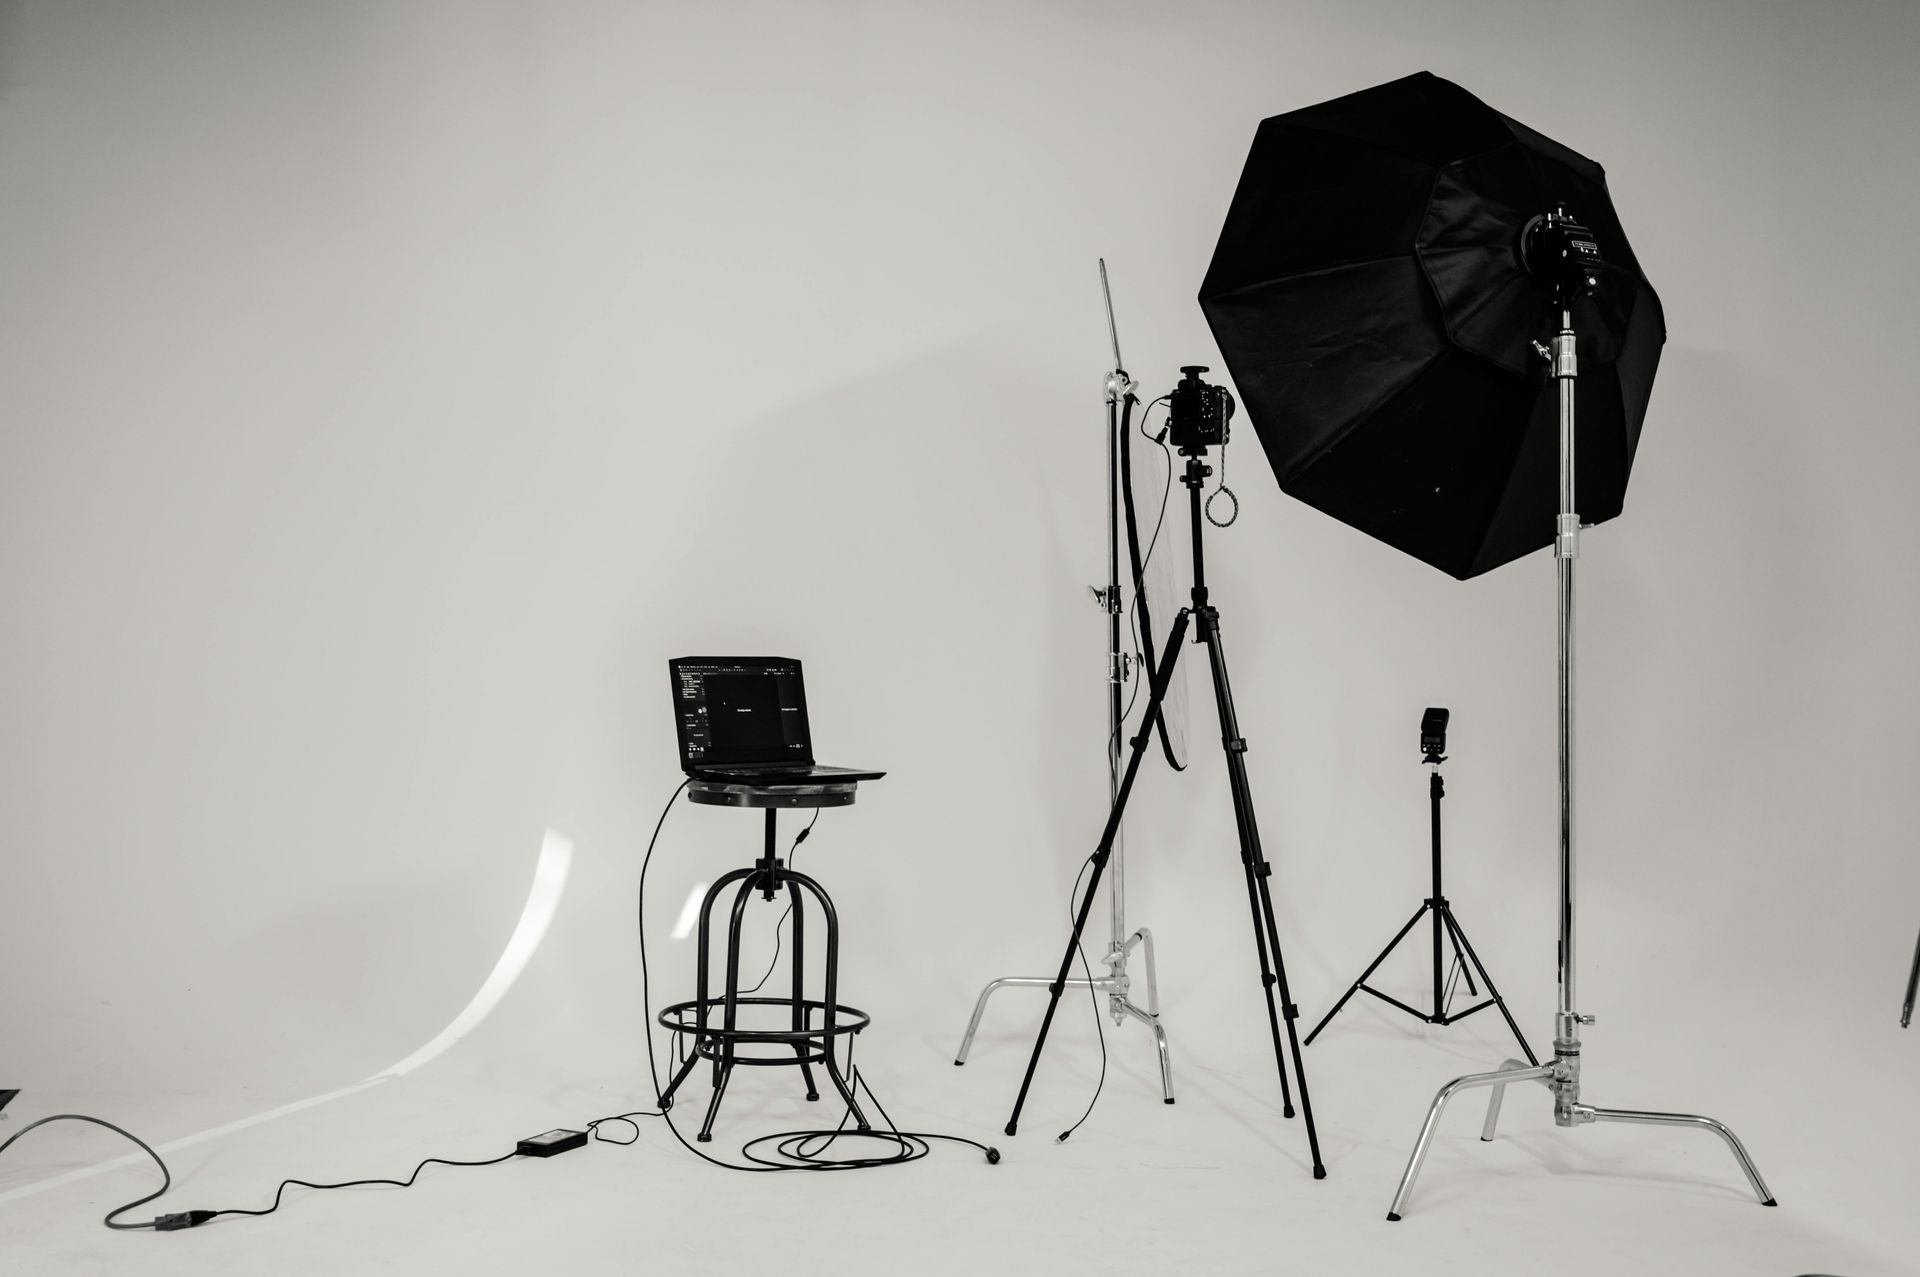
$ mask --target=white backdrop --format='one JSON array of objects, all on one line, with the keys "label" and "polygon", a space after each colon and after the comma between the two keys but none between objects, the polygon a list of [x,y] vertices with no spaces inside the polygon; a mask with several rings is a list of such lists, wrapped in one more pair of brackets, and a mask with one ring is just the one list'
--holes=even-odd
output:
[{"label": "white backdrop", "polygon": [[[804,853],[847,918],[846,996],[874,1013],[904,1094],[947,1057],[982,982],[1056,962],[1067,890],[1104,809],[1103,623],[1084,586],[1104,576],[1100,379],[1109,361],[1094,258],[1108,259],[1128,363],[1154,395],[1215,352],[1193,296],[1260,118],[1425,68],[1606,165],[1622,220],[1666,305],[1670,334],[1624,517],[1588,535],[1581,564],[1582,958],[1597,1103],[1707,1108],[1778,1143],[1826,1087],[1825,1122],[1915,1121],[1910,1042],[1892,1029],[1920,897],[1911,801],[1916,609],[1912,215],[1920,12],[1899,4],[1510,4],[1435,4],[19,4],[0,6],[0,972],[0,1084],[136,1100],[162,1138],[357,1080],[410,1052],[457,1013],[505,943],[546,827],[579,847],[560,917],[485,1048],[548,1078],[638,1075],[631,894],[641,849],[677,774],[664,661],[694,651],[776,651],[806,660],[822,759],[889,769],[851,811],[827,813]],[[1536,1044],[1553,1005],[1553,573],[1544,552],[1462,585],[1280,496],[1249,437],[1227,454],[1243,517],[1209,544],[1295,994],[1314,1019],[1425,894],[1426,788],[1414,737],[1423,706],[1450,705],[1449,895]],[[1195,767],[1145,774],[1131,831],[1133,913],[1157,931],[1177,1063],[1234,1071],[1264,1104],[1269,1082],[1224,779],[1195,678]],[[759,836],[754,816],[681,808],[663,834],[649,919],[664,931],[692,885],[742,861]],[[1037,1001],[1007,993],[982,1041],[1009,1094]],[[687,996],[687,952],[658,936],[656,998]],[[1154,1090],[1142,1034],[1113,1039],[1135,1099]],[[1378,1102],[1410,1140],[1427,1081]],[[1066,1030],[1058,1067],[1090,1077],[1090,1036]],[[1427,1056],[1414,1073],[1436,1084],[1472,1054]]]}]

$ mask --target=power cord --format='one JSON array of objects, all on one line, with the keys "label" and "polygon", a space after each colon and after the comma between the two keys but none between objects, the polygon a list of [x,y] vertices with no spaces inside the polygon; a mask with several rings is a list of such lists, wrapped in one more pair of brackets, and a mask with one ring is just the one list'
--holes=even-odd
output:
[{"label": "power cord", "polygon": [[157,1152],[143,1140],[115,1124],[92,1116],[77,1114],[57,1114],[35,1120],[22,1127],[0,1144],[1,1155],[27,1132],[50,1123],[66,1120],[90,1123],[111,1130],[136,1144],[151,1157],[162,1172],[163,1182],[158,1190],[129,1202],[109,1212],[102,1221],[108,1228],[126,1231],[153,1229],[165,1231],[192,1225],[165,1222],[180,1217],[162,1216],[150,1222],[136,1223],[116,1223],[117,1217],[134,1208],[156,1199],[165,1194],[171,1186],[170,1172]]},{"label": "power cord", "polygon": [[[791,914],[793,906],[791,898],[775,926],[775,950],[766,972],[751,988],[742,991],[742,996],[750,995],[758,992],[772,975],[777,966],[782,947],[784,923]],[[794,839],[789,849],[787,861],[789,869],[793,868],[799,845],[806,840],[824,808],[815,808],[813,817]]]},{"label": "power cord", "polygon": [[[1103,1013],[1083,945],[1076,941],[1076,949],[1088,981],[1088,986],[1100,1048],[1100,1070],[1095,1090],[1081,1116],[1056,1138],[1056,1142],[1064,1142],[1089,1119],[1103,1091],[1108,1065],[1108,1054],[1104,1034]],[[1078,919],[1080,885],[1093,862],[1091,854],[1081,867],[1069,897],[1069,919]]]},{"label": "power cord", "polygon": [[116,1208],[104,1217],[103,1222],[107,1228],[124,1231],[175,1231],[197,1227],[222,1215],[264,1216],[279,1210],[286,1187],[295,1185],[320,1190],[379,1185],[410,1187],[427,1165],[472,1166],[494,1165],[520,1155],[521,1149],[485,1161],[461,1161],[430,1157],[419,1163],[405,1181],[386,1179],[367,1179],[333,1183],[319,1183],[295,1179],[283,1180],[276,1191],[272,1204],[264,1209],[225,1208],[216,1210],[200,1209],[160,1215],[150,1221],[137,1223],[116,1222],[121,1214],[163,1196],[171,1187],[170,1172],[160,1155],[143,1140],[115,1124],[92,1116],[77,1114],[56,1114],[29,1123],[0,1144],[0,1154],[30,1130],[54,1122],[68,1120],[85,1122],[104,1127],[132,1141],[150,1156],[162,1172],[163,1182],[159,1189]]}]

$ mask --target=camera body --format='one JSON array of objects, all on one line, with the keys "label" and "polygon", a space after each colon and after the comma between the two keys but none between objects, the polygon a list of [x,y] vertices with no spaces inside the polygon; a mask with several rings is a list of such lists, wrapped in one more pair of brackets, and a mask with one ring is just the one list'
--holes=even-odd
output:
[{"label": "camera body", "polygon": [[1450,715],[1446,708],[1427,708],[1423,716],[1420,731],[1420,742],[1424,757],[1422,762],[1435,763],[1443,761],[1446,742],[1446,731]]},{"label": "camera body", "polygon": [[1223,446],[1228,442],[1230,420],[1235,408],[1234,398],[1225,388],[1208,384],[1199,375],[1209,370],[1204,366],[1182,366],[1183,378],[1169,394],[1169,431],[1171,440],[1178,451],[1184,454],[1199,453],[1210,447]]}]

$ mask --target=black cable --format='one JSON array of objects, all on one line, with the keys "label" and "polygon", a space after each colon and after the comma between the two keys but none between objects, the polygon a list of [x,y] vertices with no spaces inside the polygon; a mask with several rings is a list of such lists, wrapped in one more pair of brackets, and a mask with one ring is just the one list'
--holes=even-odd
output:
[{"label": "black cable", "polygon": [[[1144,565],[1141,553],[1132,476],[1132,412],[1138,398],[1129,391],[1117,407],[1110,398],[1108,408],[1109,428],[1113,435],[1113,450],[1117,455],[1120,505],[1124,518],[1132,608],[1139,618],[1134,633],[1136,649],[1143,649],[1143,665],[1150,674],[1156,663],[1151,617],[1151,600],[1144,586]],[[1150,736],[1159,725],[1163,751],[1170,765],[1177,765],[1158,705],[1149,703],[1151,718],[1143,729]],[[1109,600],[1116,607],[1119,600]]]},{"label": "black cable", "polygon": [[[1131,714],[1142,683],[1150,680],[1154,672],[1144,650],[1148,645],[1142,632],[1139,606],[1143,592],[1141,585],[1162,531],[1171,487],[1172,455],[1164,441],[1164,430],[1157,436],[1147,434],[1147,422],[1154,407],[1167,403],[1170,396],[1163,396],[1147,404],[1142,413],[1139,433],[1161,448],[1166,464],[1162,499],[1146,552],[1140,561],[1140,572],[1136,577],[1132,600],[1126,608],[1133,645],[1133,657],[1143,676],[1133,686],[1121,715],[1121,723],[1115,725],[1109,740],[1110,765],[1117,771],[1122,736],[1121,726]],[[1131,506],[1130,464],[1124,480],[1127,484],[1127,505]],[[1169,755],[1169,763],[1177,770],[1184,770],[1185,763],[1175,763]],[[1163,718],[1162,725],[1163,746],[1167,745]],[[1123,445],[1130,448],[1132,442],[1123,436]]]},{"label": "black cable", "polygon": [[151,1157],[160,1168],[163,1178],[163,1185],[154,1192],[129,1202],[110,1211],[103,1219],[105,1226],[112,1229],[129,1231],[153,1229],[159,1226],[159,1220],[141,1223],[117,1223],[116,1218],[127,1211],[156,1199],[167,1192],[171,1183],[170,1172],[157,1152],[143,1140],[113,1123],[87,1115],[73,1114],[57,1114],[38,1119],[22,1127],[0,1144],[0,1154],[30,1130],[56,1121],[67,1120],[86,1122],[103,1127],[123,1136],[137,1145]]},{"label": "black cable", "polygon": [[437,1158],[422,1159],[405,1181],[381,1178],[363,1179],[333,1183],[320,1183],[290,1178],[282,1181],[276,1190],[272,1204],[263,1209],[228,1208],[203,1212],[197,1211],[185,1213],[191,1222],[181,1225],[191,1227],[222,1215],[263,1216],[273,1213],[280,1208],[285,1189],[295,1185],[316,1190],[329,1190],[352,1187],[386,1185],[401,1188],[411,1187],[427,1164],[438,1164],[460,1167],[474,1167],[495,1165],[521,1155],[516,1150],[491,1159],[472,1161]]},{"label": "black cable", "polygon": [[[1087,980],[1100,1047],[1100,1071],[1095,1090],[1081,1116],[1057,1137],[1056,1142],[1063,1142],[1089,1118],[1102,1093],[1107,1072],[1108,1056],[1104,1035],[1103,1012],[1083,945],[1076,940],[1076,946]],[[1076,921],[1080,906],[1077,900],[1081,883],[1093,862],[1093,857],[1089,856],[1078,873],[1069,900],[1069,917]]]},{"label": "black cable", "polygon": [[[782,945],[783,927],[793,908],[791,896],[786,907],[776,924],[775,933],[775,949],[767,971],[752,987],[742,991],[741,996],[755,994],[761,989],[777,967]],[[789,869],[793,868],[799,844],[806,840],[824,808],[815,808],[813,817],[808,824],[795,838],[788,852],[787,864]]]},{"label": "black cable", "polygon": [[173,1231],[199,1226],[221,1215],[264,1216],[279,1209],[286,1187],[296,1185],[321,1190],[374,1185],[411,1186],[425,1166],[435,1163],[452,1166],[483,1166],[497,1164],[519,1155],[517,1151],[483,1161],[462,1161],[439,1158],[428,1158],[419,1163],[405,1181],[386,1179],[369,1179],[332,1183],[318,1183],[296,1179],[283,1180],[276,1191],[272,1204],[264,1209],[229,1208],[213,1210],[201,1209],[162,1215],[143,1223],[117,1223],[117,1216],[166,1194],[171,1185],[170,1172],[157,1152],[145,1142],[117,1125],[91,1116],[75,1114],[59,1114],[39,1119],[21,1128],[0,1145],[0,1154],[28,1131],[51,1122],[63,1120],[83,1121],[107,1128],[131,1140],[150,1156],[162,1170],[163,1184],[158,1190],[114,1209],[102,1221],[108,1228],[126,1231],[144,1230]]},{"label": "black cable", "polygon": [[692,782],[690,777],[676,787],[662,811],[649,842],[640,870],[637,913],[641,971],[642,977],[643,1029],[645,1034],[650,1076],[656,1097],[661,1093],[654,1050],[653,1023],[650,1007],[650,979],[645,938],[644,906],[646,877],[659,832],[679,795]]}]

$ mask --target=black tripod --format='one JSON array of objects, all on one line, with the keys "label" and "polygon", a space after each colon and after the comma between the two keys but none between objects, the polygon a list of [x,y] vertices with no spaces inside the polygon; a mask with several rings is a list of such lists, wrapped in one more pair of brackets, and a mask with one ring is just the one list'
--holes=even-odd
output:
[{"label": "black tripod", "polygon": [[[1455,918],[1442,888],[1441,802],[1445,786],[1437,766],[1445,757],[1431,747],[1423,760],[1433,768],[1430,776],[1432,893],[1307,1037],[1309,1045],[1357,991],[1363,990],[1423,1021],[1444,1026],[1459,1021],[1490,1005],[1498,1007],[1532,1066],[1539,1063]],[[1432,913],[1432,1014],[1425,1013],[1364,983],[1426,914]],[[1458,1013],[1449,1013],[1443,957],[1443,937],[1453,945],[1454,957],[1471,996],[1479,996],[1471,972],[1478,970],[1488,998]],[[1428,710],[1429,717],[1438,714],[1443,729],[1446,711]]]},{"label": "black tripod", "polygon": [[1285,1116],[1294,1116],[1281,1037],[1283,1019],[1298,1083],[1315,1178],[1325,1178],[1295,1024],[1299,1011],[1290,998],[1267,881],[1273,871],[1262,853],[1244,760],[1246,745],[1238,730],[1220,637],[1217,610],[1209,604],[1204,571],[1201,491],[1205,477],[1214,472],[1201,461],[1207,447],[1197,443],[1179,448],[1188,458],[1182,482],[1190,493],[1194,577],[1190,605],[1179,612],[1157,668],[1152,671],[1150,695],[1137,736],[1130,739],[1131,753],[1099,843],[1090,860],[1091,870],[1057,977],[1048,987],[1048,1005],[1005,1134],[1013,1136],[1114,843],[1143,757],[1147,751],[1168,683],[1180,656],[1189,620],[1197,622],[1198,638],[1208,649],[1240,849]]}]

